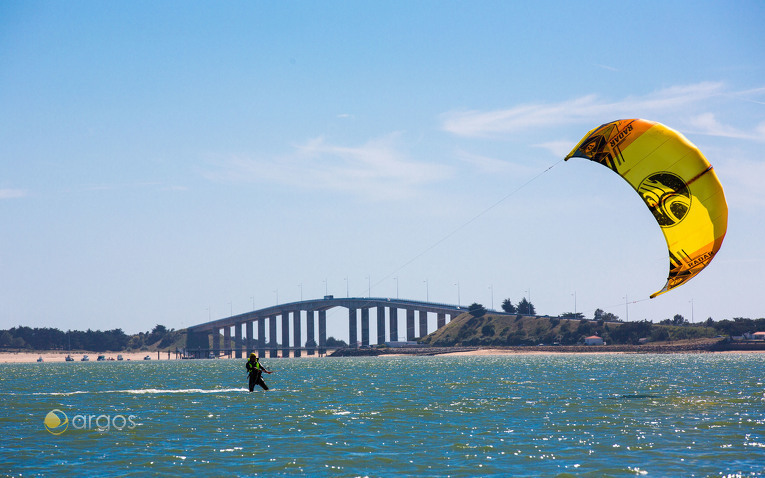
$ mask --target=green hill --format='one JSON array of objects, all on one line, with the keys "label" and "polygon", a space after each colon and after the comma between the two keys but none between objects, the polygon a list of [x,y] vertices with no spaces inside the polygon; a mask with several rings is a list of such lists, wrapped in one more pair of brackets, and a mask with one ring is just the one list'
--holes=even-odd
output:
[{"label": "green hill", "polygon": [[[498,315],[487,314],[481,317],[474,317],[468,313],[463,313],[448,324],[423,339],[425,343],[434,346],[450,346],[459,345],[463,346],[484,345],[535,345],[539,343],[551,344],[556,342],[561,343],[565,335],[566,342],[576,343],[577,339],[571,337],[572,331],[579,331],[579,321],[564,319],[541,317]],[[589,325],[581,329],[583,334],[592,335]]]},{"label": "green hill", "polygon": [[697,326],[693,327],[676,327],[653,324],[647,321],[635,322],[608,322],[583,319],[570,319],[554,317],[495,314],[487,314],[481,317],[475,317],[467,312],[457,317],[448,324],[425,337],[420,341],[431,346],[512,346],[546,344],[573,345],[583,343],[586,336],[599,335],[607,344],[638,344],[641,338],[658,341],[711,337],[715,336],[715,330],[710,327]]}]

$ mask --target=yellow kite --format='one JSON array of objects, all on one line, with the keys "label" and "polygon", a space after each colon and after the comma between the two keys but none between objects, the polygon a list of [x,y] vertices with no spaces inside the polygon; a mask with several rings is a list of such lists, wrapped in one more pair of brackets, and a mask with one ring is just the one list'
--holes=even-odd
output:
[{"label": "yellow kite", "polygon": [[582,157],[606,166],[624,178],[642,198],[655,217],[665,237],[669,251],[669,274],[665,287],[650,296],[653,298],[690,280],[709,264],[720,248],[726,233],[728,210],[722,187],[711,165],[695,145],[680,133],[659,123],[640,119],[626,119],[607,123],[589,132],[565,158]]}]

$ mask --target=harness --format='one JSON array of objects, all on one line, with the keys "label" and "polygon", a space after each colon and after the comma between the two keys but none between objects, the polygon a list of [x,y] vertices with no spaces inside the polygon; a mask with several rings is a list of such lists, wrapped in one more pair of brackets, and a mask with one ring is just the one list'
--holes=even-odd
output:
[{"label": "harness", "polygon": [[255,359],[257,360],[253,364],[253,362],[248,360],[246,364],[246,369],[247,367],[248,372],[252,373],[253,372],[260,372],[261,368],[261,363],[260,365],[259,360]]}]

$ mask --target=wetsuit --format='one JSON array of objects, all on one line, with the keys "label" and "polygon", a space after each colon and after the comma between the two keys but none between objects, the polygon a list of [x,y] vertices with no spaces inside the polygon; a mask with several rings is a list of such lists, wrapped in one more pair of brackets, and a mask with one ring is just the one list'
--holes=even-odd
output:
[{"label": "wetsuit", "polygon": [[255,385],[260,385],[264,390],[268,390],[269,388],[262,379],[262,375],[263,371],[269,372],[259,363],[257,357],[254,361],[251,359],[246,362],[246,368],[249,374],[249,390],[251,393],[254,389]]}]

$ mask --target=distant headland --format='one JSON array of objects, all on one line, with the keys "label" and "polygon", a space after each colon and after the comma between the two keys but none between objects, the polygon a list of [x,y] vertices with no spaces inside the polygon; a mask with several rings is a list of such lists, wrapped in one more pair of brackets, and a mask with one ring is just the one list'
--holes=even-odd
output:
[{"label": "distant headland", "polygon": [[[765,319],[738,318],[715,321],[711,319],[698,323],[690,323],[679,315],[656,324],[647,321],[631,322],[586,319],[580,314],[568,314],[558,317],[503,314],[493,314],[480,307],[471,307],[470,311],[461,314],[429,335],[402,343],[391,342],[362,347],[357,344],[353,346],[332,337],[327,338],[327,352],[332,356],[356,356],[515,353],[670,353],[736,351],[765,351]],[[158,325],[150,331],[127,335],[120,329],[101,331],[63,331],[53,328],[31,328],[22,326],[0,331],[0,361],[29,361],[29,355],[42,356],[43,351],[57,357],[66,353],[116,356],[120,354],[134,358],[165,359],[185,357],[188,335],[185,329],[177,330]],[[217,357],[235,357],[230,350],[219,353]],[[266,343],[266,349],[282,347]]]}]

